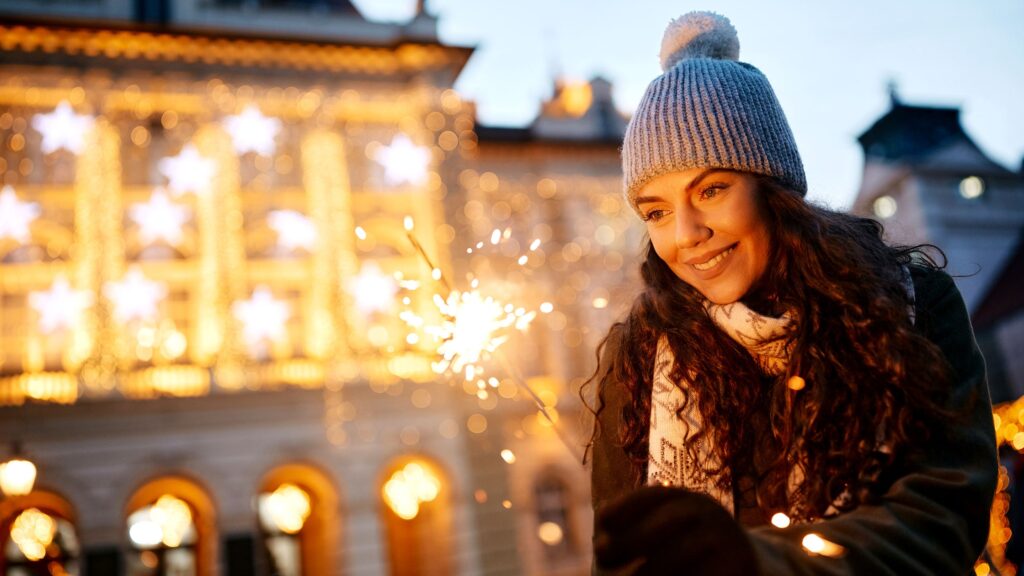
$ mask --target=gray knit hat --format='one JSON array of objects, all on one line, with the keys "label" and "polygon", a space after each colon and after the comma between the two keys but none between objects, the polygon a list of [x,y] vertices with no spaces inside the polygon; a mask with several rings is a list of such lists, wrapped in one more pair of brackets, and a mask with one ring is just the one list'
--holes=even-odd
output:
[{"label": "gray knit hat", "polygon": [[670,172],[700,167],[718,167],[772,176],[797,193],[805,196],[807,188],[805,174],[795,141],[780,105],[766,77],[754,66],[739,61],[739,41],[735,30],[727,18],[710,12],[691,12],[671,22],[665,32],[661,53],[662,74],[651,82],[626,130],[622,151],[626,196],[633,209],[639,189],[654,178]]}]

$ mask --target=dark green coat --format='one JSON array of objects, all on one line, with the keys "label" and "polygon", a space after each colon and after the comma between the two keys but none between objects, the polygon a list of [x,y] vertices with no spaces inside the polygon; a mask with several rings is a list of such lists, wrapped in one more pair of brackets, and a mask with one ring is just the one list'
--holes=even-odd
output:
[{"label": "dark green coat", "polygon": [[[922,447],[922,453],[889,488],[878,505],[862,505],[833,519],[785,529],[762,526],[747,529],[765,576],[824,574],[892,575],[973,575],[972,565],[985,547],[989,526],[989,515],[998,477],[998,467],[994,429],[983,359],[978,349],[963,301],[950,276],[940,271],[913,270],[916,298],[916,328],[942,350],[954,370],[954,388],[949,398],[952,406],[971,406],[966,423],[952,425],[947,441]],[[593,446],[592,493],[595,508],[640,485],[618,438],[620,412],[628,400],[626,388],[605,376],[598,390],[605,407],[598,413],[602,429]],[[802,548],[801,539],[811,530],[848,549],[840,559],[809,556]]]}]

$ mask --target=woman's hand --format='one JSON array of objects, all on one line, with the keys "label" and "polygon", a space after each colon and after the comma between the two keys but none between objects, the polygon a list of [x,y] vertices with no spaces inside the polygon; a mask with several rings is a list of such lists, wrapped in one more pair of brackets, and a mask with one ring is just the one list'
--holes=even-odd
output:
[{"label": "woman's hand", "polygon": [[647,486],[620,498],[600,510],[595,523],[594,550],[598,574],[628,574],[637,576],[680,575],[729,575],[757,576],[759,569],[752,545],[743,529],[720,504],[708,496],[680,488],[656,486]]}]

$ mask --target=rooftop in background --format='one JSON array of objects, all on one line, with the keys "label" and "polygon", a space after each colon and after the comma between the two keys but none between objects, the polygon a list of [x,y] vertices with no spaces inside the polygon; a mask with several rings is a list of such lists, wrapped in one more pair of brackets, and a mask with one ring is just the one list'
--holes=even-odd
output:
[{"label": "rooftop in background", "polygon": [[1009,174],[1008,170],[990,159],[965,132],[960,120],[960,108],[919,106],[902,103],[894,89],[891,89],[891,109],[858,137],[866,161],[877,160],[909,164],[917,167],[956,171],[968,170],[982,174]]},{"label": "rooftop in background", "polygon": [[615,107],[612,92],[612,83],[601,77],[596,77],[588,82],[574,82],[563,80],[555,80],[553,96],[541,104],[540,112],[528,126],[520,128],[477,125],[477,134],[481,142],[534,142],[588,144],[603,146],[618,146],[622,142],[627,120]]}]

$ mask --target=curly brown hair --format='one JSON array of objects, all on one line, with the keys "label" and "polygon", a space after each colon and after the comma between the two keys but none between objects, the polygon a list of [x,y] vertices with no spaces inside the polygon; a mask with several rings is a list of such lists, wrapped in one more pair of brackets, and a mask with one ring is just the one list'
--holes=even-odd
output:
[{"label": "curly brown hair", "polygon": [[[752,478],[759,507],[768,510],[788,510],[804,521],[817,518],[844,493],[854,496],[847,506],[874,499],[891,469],[915,443],[923,442],[952,416],[943,406],[951,371],[940,349],[915,330],[907,315],[912,302],[905,285],[908,268],[941,268],[922,246],[900,247],[885,244],[881,223],[810,204],[768,177],[758,177],[759,201],[771,235],[770,265],[743,301],[764,314],[788,311],[795,320],[790,326],[791,358],[785,375],[766,376],[747,350],[718,328],[705,311],[702,294],[679,279],[657,255],[649,241],[641,271],[645,287],[624,320],[615,324],[597,351],[600,367],[584,390],[607,377],[627,388],[630,398],[621,414],[619,438],[640,479],[646,472],[652,382],[659,339],[664,335],[676,359],[670,373],[673,382],[688,382],[687,400],[695,399],[715,458],[699,459],[697,447],[701,436],[688,440],[689,455],[720,488],[729,489],[736,473]],[[792,375],[802,376],[807,387],[795,392],[786,385]],[[792,492],[788,484],[794,467],[802,473],[802,480]],[[600,399],[593,414],[603,409]]]}]

